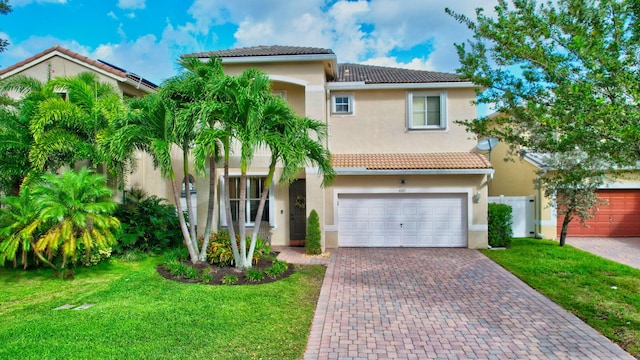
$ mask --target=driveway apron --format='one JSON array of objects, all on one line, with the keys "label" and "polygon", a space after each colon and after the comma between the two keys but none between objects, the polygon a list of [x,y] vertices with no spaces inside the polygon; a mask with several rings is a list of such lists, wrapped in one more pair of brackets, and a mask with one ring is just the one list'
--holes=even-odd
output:
[{"label": "driveway apron", "polygon": [[630,355],[580,320],[531,288],[476,250],[462,249],[409,249],[341,248],[332,251],[312,326],[305,359],[595,359],[634,359]]},{"label": "driveway apron", "polygon": [[640,269],[640,238],[636,237],[622,238],[601,238],[595,237],[591,238],[575,237],[568,237],[566,243],[575,247],[594,254],[626,265]]}]

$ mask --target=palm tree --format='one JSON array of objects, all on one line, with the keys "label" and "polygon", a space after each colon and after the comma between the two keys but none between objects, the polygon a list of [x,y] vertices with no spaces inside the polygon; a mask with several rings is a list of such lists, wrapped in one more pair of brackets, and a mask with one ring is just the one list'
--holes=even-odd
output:
[{"label": "palm tree", "polygon": [[14,196],[4,197],[1,201],[3,205],[0,209],[0,265],[2,265],[7,261],[12,261],[15,267],[17,266],[18,254],[20,254],[20,262],[26,270],[28,265],[27,256],[32,252],[42,261],[50,266],[55,266],[39,253],[34,251],[42,222],[38,217],[38,211],[32,198],[29,187],[23,186],[20,191],[18,196]]},{"label": "palm tree", "polygon": [[166,98],[163,93],[154,93],[139,99],[133,99],[129,104],[130,109],[125,121],[119,130],[111,135],[111,152],[119,159],[128,159],[135,150],[144,151],[152,157],[154,167],[159,168],[162,176],[170,180],[184,242],[187,247],[192,262],[197,262],[199,257],[198,245],[195,238],[189,231],[181,209],[180,200],[180,194],[175,179],[175,173],[171,157],[171,151],[174,145],[182,144],[177,135],[176,117],[172,111],[172,100]]},{"label": "palm tree", "polygon": [[[326,137],[326,125],[318,121],[305,117],[296,116],[286,102],[278,97],[272,96],[261,109],[264,129],[264,140],[271,152],[271,158],[269,170],[260,199],[255,218],[255,224],[259,222],[262,217],[268,194],[268,190],[273,180],[276,166],[279,162],[283,165],[282,173],[279,182],[283,184],[289,184],[296,179],[301,168],[307,165],[317,166],[323,177],[323,186],[327,185],[334,178],[335,173],[330,163],[330,155],[327,149],[321,143]],[[253,256],[258,232],[254,231],[248,255],[249,260]]]},{"label": "palm tree", "polygon": [[34,78],[20,75],[0,81],[0,93],[14,92],[20,94],[22,98],[16,101],[5,95],[2,96],[2,107],[0,111],[0,153],[5,154],[0,160],[0,192],[15,196],[19,196],[20,186],[31,170],[31,165],[29,159],[29,154],[34,142],[30,127],[31,122],[37,112],[38,104],[48,97],[55,96],[45,90],[45,84]]},{"label": "palm tree", "polygon": [[[254,150],[265,143],[262,113],[261,109],[271,96],[271,90],[270,81],[267,75],[255,68],[246,70],[238,76],[227,76],[216,88],[220,95],[222,107],[221,116],[224,120],[224,128],[240,146],[240,165],[238,227],[241,248],[237,249],[234,241],[231,242],[237,267],[246,268],[251,267],[251,259],[248,255],[245,242],[246,234],[246,189],[247,171],[253,158]],[[225,182],[224,186],[225,212],[231,238],[235,238],[235,232],[232,226],[233,222],[230,207],[229,175],[228,170],[231,139],[226,137],[223,141],[225,156]]]},{"label": "palm tree", "polygon": [[77,161],[88,160],[91,167],[95,167],[106,160],[99,146],[99,138],[104,137],[104,132],[109,128],[109,124],[124,110],[123,102],[115,88],[109,84],[99,82],[96,74],[90,73],[82,73],[72,77],[64,77],[56,78],[46,83],[43,90],[48,94],[57,94],[57,96],[48,96],[39,102],[35,113],[31,121],[30,128],[35,141],[30,153],[30,160],[34,168],[41,170],[47,169],[56,170],[65,165],[73,166]]},{"label": "palm tree", "polygon": [[106,185],[104,176],[95,174],[85,168],[79,171],[69,170],[65,171],[59,176],[52,174],[45,174],[33,187],[33,199],[34,205],[38,210],[38,220],[46,229],[35,245],[35,251],[46,255],[49,260],[58,256],[62,257],[61,268],[65,267],[69,259],[74,265],[77,260],[77,250],[83,251],[88,259],[92,250],[108,248],[116,243],[115,233],[119,230],[120,224],[117,218],[111,215],[115,210],[118,204],[111,198],[112,192]]},{"label": "palm tree", "polygon": [[179,63],[190,72],[190,86],[200,91],[193,96],[194,101],[186,103],[185,115],[199,120],[196,125],[198,129],[195,141],[194,153],[196,170],[199,174],[204,174],[207,160],[209,171],[209,193],[206,222],[202,247],[200,253],[199,261],[206,261],[206,253],[213,225],[213,217],[216,206],[216,187],[217,169],[216,162],[220,160],[220,150],[222,146],[222,140],[230,135],[221,128],[223,120],[221,117],[222,109],[218,86],[223,80],[225,76],[222,68],[221,59],[211,58],[205,63],[196,58],[183,58]]}]

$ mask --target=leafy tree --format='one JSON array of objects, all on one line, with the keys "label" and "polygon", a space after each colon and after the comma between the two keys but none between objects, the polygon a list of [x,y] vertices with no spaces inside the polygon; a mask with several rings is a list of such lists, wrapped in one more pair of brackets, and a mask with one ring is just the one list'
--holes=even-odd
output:
[{"label": "leafy tree", "polygon": [[583,152],[579,151],[569,153],[557,154],[546,157],[545,161],[548,167],[555,170],[549,171],[538,179],[536,186],[544,190],[545,196],[550,198],[555,196],[555,203],[558,216],[562,217],[563,221],[559,241],[560,246],[565,246],[568,224],[577,216],[586,227],[586,220],[594,217],[598,205],[605,204],[597,197],[596,190],[606,181],[605,166],[596,159],[590,158]]},{"label": "leafy tree", "polygon": [[[573,210],[573,205],[567,206],[567,221],[572,220],[571,212],[580,216],[593,201],[582,201],[577,199],[595,190],[594,186],[604,171],[615,167],[634,165],[640,156],[640,90],[638,74],[640,43],[639,5],[634,0],[562,0],[540,4],[532,0],[500,1],[495,8],[495,16],[485,14],[483,9],[477,9],[475,21],[448,8],[449,14],[473,31],[475,37],[466,44],[456,44],[461,65],[459,72],[479,86],[478,103],[492,104],[501,115],[490,121],[467,120],[463,122],[470,131],[482,136],[495,136],[509,144],[512,152],[529,151],[550,155],[558,159],[553,178],[544,178],[540,185],[547,194],[556,194],[559,204],[582,204]],[[587,158],[581,164],[596,164],[602,167],[584,166],[578,171],[568,165],[576,156]]]},{"label": "leafy tree", "polygon": [[35,251],[44,254],[50,260],[61,257],[60,267],[65,268],[69,260],[73,265],[78,261],[77,251],[83,252],[88,260],[93,249],[106,249],[116,244],[116,234],[120,227],[118,219],[111,215],[116,208],[117,204],[111,197],[111,191],[106,185],[104,176],[95,174],[84,168],[77,172],[73,170],[66,170],[60,176],[53,174],[46,174],[33,185],[32,192],[34,205],[38,210],[37,218],[44,228],[43,234],[36,242]]}]

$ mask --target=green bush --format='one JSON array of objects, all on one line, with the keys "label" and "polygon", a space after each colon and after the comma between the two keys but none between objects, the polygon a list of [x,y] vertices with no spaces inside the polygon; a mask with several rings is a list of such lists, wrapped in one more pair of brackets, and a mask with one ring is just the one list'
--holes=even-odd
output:
[{"label": "green bush", "polygon": [[238,280],[238,277],[234,275],[227,274],[222,278],[221,283],[225,285],[233,285],[237,284]]},{"label": "green bush", "polygon": [[264,273],[261,269],[251,268],[246,270],[245,275],[248,280],[252,282],[258,282],[264,279]]},{"label": "green bush", "polygon": [[265,272],[269,277],[274,279],[278,277],[284,273],[288,268],[288,264],[285,262],[280,260],[274,259],[271,267],[267,268]]},{"label": "green bush", "polygon": [[512,225],[513,221],[512,216],[512,210],[511,206],[504,204],[496,204],[490,203],[488,206],[488,235],[489,245],[492,247],[508,247],[510,244],[513,232],[512,231]]},{"label": "green bush", "polygon": [[322,253],[321,240],[321,233],[320,226],[319,217],[316,211],[312,210],[310,214],[308,219],[307,232],[305,239],[305,247],[307,254],[312,254],[317,255]]},{"label": "green bush", "polygon": [[123,195],[123,202],[118,205],[114,215],[121,221],[121,232],[117,244],[114,248],[114,253],[121,255],[134,250],[140,250],[147,253],[158,252],[167,248],[180,245],[183,240],[175,207],[156,196],[147,196],[143,190],[133,189]]}]

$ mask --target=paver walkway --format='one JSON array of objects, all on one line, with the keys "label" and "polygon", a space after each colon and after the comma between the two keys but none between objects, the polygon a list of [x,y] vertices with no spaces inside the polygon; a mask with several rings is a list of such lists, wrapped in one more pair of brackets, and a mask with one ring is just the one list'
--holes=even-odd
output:
[{"label": "paver walkway", "polygon": [[364,249],[340,248],[332,251],[316,311],[304,359],[594,359],[634,359],[630,355],[575,317],[528,286],[477,251],[466,249]]},{"label": "paver walkway", "polygon": [[624,238],[594,238],[572,237],[568,237],[566,243],[577,248],[584,250],[605,258],[624,264],[640,269],[640,238],[636,237]]}]

